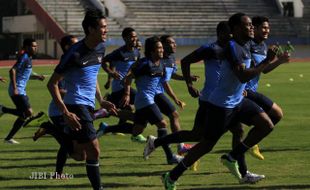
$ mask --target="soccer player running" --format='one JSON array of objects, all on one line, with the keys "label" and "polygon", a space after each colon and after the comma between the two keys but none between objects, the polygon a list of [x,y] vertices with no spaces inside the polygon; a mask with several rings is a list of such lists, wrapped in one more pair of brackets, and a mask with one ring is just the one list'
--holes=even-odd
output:
[{"label": "soccer player running", "polygon": [[[262,61],[266,58],[267,54],[267,46],[265,42],[268,38],[270,31],[269,18],[261,16],[257,16],[252,18],[252,23],[254,27],[254,39],[249,42],[250,46],[251,53],[254,64],[256,66],[262,63]],[[283,116],[282,109],[275,103],[270,99],[264,95],[258,92],[257,91],[260,74],[247,83],[246,88],[246,98],[250,99],[256,103],[263,108],[268,115],[272,121],[275,126],[280,120]],[[281,64],[289,62],[290,56],[288,52],[284,52],[284,53],[280,55],[270,64],[262,71],[265,74],[270,72],[276,68]]]},{"label": "soccer player running", "polygon": [[[134,63],[140,59],[140,51],[136,48],[137,44],[137,33],[132,27],[128,27],[123,29],[122,33],[122,37],[125,43],[125,44],[111,53],[105,56],[102,62],[103,69],[107,72],[109,76],[113,77],[112,84],[112,94],[108,95],[107,100],[110,101],[116,105],[116,107],[125,111],[121,111],[120,115],[128,116],[128,118],[124,117],[120,117],[119,125],[106,127],[108,126],[104,123],[100,123],[98,132],[98,137],[102,136],[103,134],[108,132],[112,132],[111,129],[115,132],[122,133],[126,133],[131,132],[132,127],[130,128],[125,128],[132,125],[124,122],[133,118],[134,102],[136,90],[130,87],[130,94],[125,93],[124,89],[123,80],[133,63]],[[135,141],[143,143],[146,142],[146,138],[141,134],[136,137]],[[130,103],[124,104],[125,101]]]},{"label": "soccer player running", "polygon": [[[168,35],[163,35],[160,39],[163,45],[164,51],[163,61],[165,66],[165,76],[164,80],[160,82],[155,98],[155,102],[159,108],[162,113],[169,117],[170,122],[170,126],[172,133],[176,132],[181,130],[179,119],[179,114],[175,107],[165,95],[165,91],[174,101],[179,107],[183,109],[185,105],[185,103],[178,99],[176,95],[173,90],[169,84],[171,78],[178,80],[184,80],[183,76],[176,73],[177,67],[175,58],[176,48],[177,46],[175,41],[172,36]],[[179,143],[177,147],[178,147],[178,154],[184,154],[187,150],[191,148],[191,145],[182,143]],[[192,76],[192,81],[197,81],[199,76]]]},{"label": "soccer player running", "polygon": [[28,38],[23,41],[23,53],[18,57],[17,61],[9,71],[10,77],[10,82],[8,91],[11,98],[17,109],[8,108],[0,105],[0,113],[6,113],[14,115],[18,117],[14,123],[12,128],[7,136],[4,140],[5,143],[12,144],[20,144],[19,142],[13,139],[14,135],[19,131],[21,127],[25,124],[26,120],[31,119],[33,114],[33,111],[30,105],[28,97],[26,93],[26,86],[29,79],[33,79],[42,81],[46,78],[42,75],[39,75],[32,73],[32,58],[37,52],[37,42],[33,39]]},{"label": "soccer player running", "polygon": [[184,142],[198,142],[203,137],[204,127],[200,122],[205,116],[205,106],[207,103],[208,98],[210,94],[218,84],[220,76],[220,71],[221,65],[225,58],[223,52],[225,47],[228,43],[231,38],[231,34],[229,26],[227,21],[223,21],[218,23],[216,30],[217,34],[217,41],[210,44],[203,45],[185,57],[181,61],[182,71],[184,76],[190,76],[190,65],[193,63],[197,63],[203,60],[205,68],[205,80],[203,89],[199,92],[194,86],[192,82],[193,77],[190,77],[187,82],[188,84],[188,91],[192,97],[196,98],[199,97],[199,107],[197,111],[193,129],[189,131],[190,130],[183,130],[173,133],[161,138],[156,138],[152,136],[148,136],[148,141],[144,151],[144,158],[148,159],[150,154],[159,146],[163,144],[177,143]]},{"label": "soccer player running", "polygon": [[[161,42],[158,37],[154,36],[155,37],[148,38],[145,42],[145,58],[141,59],[131,67],[131,73],[133,75],[128,75],[125,80],[126,84],[125,91],[126,93],[130,93],[130,85],[131,81],[130,78],[134,76],[137,89],[137,93],[135,99],[135,106],[136,110],[135,115],[135,125],[132,132],[132,139],[135,139],[137,135],[141,134],[144,130],[148,122],[156,125],[158,129],[157,132],[159,137],[167,136],[167,124],[162,115],[158,106],[155,102],[155,97],[158,86],[165,77],[165,67],[162,59],[164,50]],[[162,147],[165,152],[168,165],[169,164],[174,164],[179,162],[183,157],[173,154],[169,146],[164,144]]]},{"label": "soccer player running", "polygon": [[[224,53],[224,49],[228,44],[228,43],[231,38],[231,34],[229,26],[227,21],[221,21],[217,26],[217,34],[218,40],[213,43],[204,45],[193,52],[181,60],[182,66],[182,70],[185,76],[190,75],[190,66],[192,63],[196,63],[203,60],[205,65],[205,78],[204,87],[200,93],[193,85],[188,85],[188,90],[192,97],[199,97],[199,107],[196,116],[194,127],[190,132],[185,130],[175,134],[176,135],[168,135],[162,138],[157,138],[150,136],[148,138],[148,142],[144,152],[144,157],[147,159],[149,155],[154,149],[162,144],[175,142],[182,141],[199,141],[202,137],[203,139],[204,127],[198,123],[201,121],[201,117],[205,117],[205,113],[204,108],[207,103],[208,98],[210,94],[218,84],[221,75],[220,70],[222,62],[225,60]],[[248,171],[245,161],[244,156],[238,159],[239,166],[239,170],[242,176],[242,180],[239,182],[246,183],[253,183],[261,180],[265,176],[255,174]],[[237,123],[235,127],[229,128],[233,134],[233,147],[239,143],[240,143],[243,137],[243,132],[241,124]]]},{"label": "soccer player running", "polygon": [[[204,136],[188,153],[182,161],[172,170],[163,175],[163,182],[166,189],[176,189],[176,182],[183,172],[196,161],[205,154],[211,151],[219,139],[229,128],[234,126],[239,122],[254,126],[249,132],[244,140],[232,149],[229,153],[222,156],[221,161],[237,179],[241,180],[241,176],[238,170],[238,165],[236,160],[246,152],[251,147],[258,143],[272,131],[273,127],[273,123],[266,113],[256,104],[250,100],[243,97],[243,91],[247,82],[262,72],[271,62],[274,58],[276,53],[276,47],[269,49],[265,60],[258,67],[250,68],[251,62],[251,57],[247,42],[254,37],[253,26],[249,17],[243,13],[236,13],[229,18],[229,25],[233,34],[233,40],[230,41],[227,51],[227,61],[222,62],[221,71],[221,77],[218,84],[209,96],[205,108],[205,117],[201,118],[200,124],[205,127]],[[189,76],[185,75],[188,86],[192,86]]]},{"label": "soccer player running", "polygon": [[[60,147],[57,153],[57,157],[55,173],[54,177],[58,179],[63,179],[63,168],[66,162],[68,154],[76,160],[83,160],[85,156],[84,154],[75,154],[72,140],[69,135],[64,133],[64,131],[66,124],[64,120],[63,115],[59,110],[53,99],[49,105],[48,111],[48,115],[52,122],[48,121],[41,124],[39,128],[35,133],[33,137],[34,141],[38,140],[42,135],[48,134],[52,135],[60,145]],[[72,45],[78,42],[77,36],[70,35],[66,35],[61,39],[60,44],[64,54],[67,52]],[[61,80],[58,84],[59,91],[63,99],[66,92],[65,81]],[[62,55],[61,60],[63,59],[64,55]]]},{"label": "soccer player running", "polygon": [[[82,24],[85,35],[85,38],[72,46],[57,66],[48,83],[48,88],[56,104],[63,116],[65,121],[70,128],[67,129],[70,135],[77,143],[75,144],[86,156],[86,167],[87,175],[94,190],[102,189],[99,168],[99,157],[100,153],[99,142],[97,138],[96,131],[93,125],[92,111],[94,110],[95,102],[95,98],[99,99],[100,106],[106,108],[110,111],[115,112],[116,110],[115,106],[111,103],[103,100],[98,84],[97,77],[105,50],[104,43],[107,37],[107,25],[106,18],[100,10],[88,10],[83,20]],[[59,90],[58,83],[64,79],[67,91],[63,99],[62,98]]]}]

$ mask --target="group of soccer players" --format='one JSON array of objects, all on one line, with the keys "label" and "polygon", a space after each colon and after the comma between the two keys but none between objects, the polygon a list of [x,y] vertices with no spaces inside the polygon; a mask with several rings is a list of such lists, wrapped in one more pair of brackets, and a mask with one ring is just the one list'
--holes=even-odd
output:
[{"label": "group of soccer players", "polygon": [[[210,152],[222,135],[229,129],[233,135],[233,150],[222,156],[221,161],[237,179],[241,183],[254,183],[266,177],[248,171],[244,154],[249,148],[257,152],[257,144],[271,132],[274,127],[281,119],[283,114],[281,108],[267,97],[257,91],[259,77],[261,73],[268,73],[283,63],[289,62],[289,52],[278,53],[276,45],[268,49],[264,41],[267,39],[270,31],[268,18],[259,16],[252,19],[242,13],[237,13],[231,16],[229,20],[220,22],[217,27],[217,41],[213,43],[204,45],[185,57],[181,61],[182,75],[176,74],[176,61],[174,55],[176,51],[176,43],[172,36],[166,35],[159,37],[153,36],[145,40],[144,52],[145,56],[141,59],[137,34],[133,28],[125,28],[122,33],[125,44],[111,53],[105,56],[105,41],[108,33],[106,18],[100,10],[88,10],[82,23],[85,36],[82,40],[78,41],[76,37],[68,35],[61,40],[61,46],[64,52],[48,83],[48,89],[53,98],[49,108],[49,116],[52,122],[48,121],[44,122],[34,136],[34,141],[46,133],[52,135],[61,146],[57,154],[56,173],[61,174],[68,155],[77,160],[86,160],[86,171],[93,189],[102,189],[99,168],[100,148],[98,138],[104,134],[112,132],[130,133],[132,142],[147,143],[143,153],[144,158],[148,159],[153,151],[160,146],[164,149],[168,164],[177,164],[177,166],[162,176],[165,189],[171,190],[176,189],[176,182],[183,172],[206,153]],[[0,106],[0,115],[7,112],[18,116],[5,142],[13,144],[19,143],[11,137],[24,125],[34,118],[25,89],[28,80],[31,76],[36,79],[45,80],[43,75],[31,75],[32,68],[31,57],[36,49],[36,41],[27,39],[24,43],[24,51],[10,71],[10,81],[9,93],[17,109],[8,108],[4,106]],[[169,84],[171,78],[185,81],[190,95],[195,98],[199,98],[199,105],[192,130],[182,130],[179,120],[179,115],[175,107],[166,96],[165,92],[172,98],[176,105],[182,108],[186,105],[178,98]],[[205,80],[203,89],[199,92],[192,83],[200,77],[191,74],[190,65],[204,60],[205,68]],[[109,77],[105,87],[109,88],[111,79],[112,93],[105,98],[101,94],[97,77],[99,70],[101,66],[108,73]],[[120,118],[118,124],[110,126],[105,123],[101,123],[97,131],[93,124],[93,119],[114,115]],[[148,123],[156,125],[158,137],[150,136],[146,139],[142,134]],[[169,144],[178,142],[178,153],[188,152],[185,157],[173,153]],[[161,113],[169,117],[172,134],[168,135],[167,124]],[[253,126],[245,138],[242,124]],[[95,102],[96,98],[101,108],[95,111]],[[198,142],[193,147],[183,142]],[[136,86],[136,91],[131,84],[134,79]],[[262,155],[258,154],[262,160]]]}]

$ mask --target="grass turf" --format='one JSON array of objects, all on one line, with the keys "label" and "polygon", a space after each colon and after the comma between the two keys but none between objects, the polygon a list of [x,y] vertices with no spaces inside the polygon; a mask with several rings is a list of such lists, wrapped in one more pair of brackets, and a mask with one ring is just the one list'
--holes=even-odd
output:
[{"label": "grass turf", "polygon": [[[310,173],[310,150],[309,137],[310,103],[309,99],[310,89],[310,63],[292,63],[281,66],[271,73],[261,76],[259,91],[271,98],[283,109],[284,117],[269,136],[259,144],[262,152],[265,157],[264,161],[256,160],[247,154],[249,171],[266,175],[266,179],[254,185],[239,185],[235,179],[219,162],[220,155],[229,151],[231,146],[231,134],[225,134],[211,153],[203,157],[196,172],[189,170],[179,179],[178,189],[193,189],[197,190],[208,189],[310,189],[310,183],[309,179]],[[91,187],[86,174],[84,162],[76,162],[69,158],[64,170],[72,179],[62,180],[55,180],[49,179],[49,173],[54,171],[56,154],[59,146],[53,138],[49,136],[44,137],[34,143],[31,138],[37,128],[23,128],[16,134],[15,139],[22,143],[18,145],[10,145],[0,142],[0,189],[90,189]],[[105,188],[112,189],[127,189],[138,190],[147,189],[151,190],[164,189],[160,180],[160,175],[174,166],[167,165],[161,149],[156,150],[148,161],[143,161],[142,154],[144,145],[132,143],[129,135],[123,136],[105,135],[100,140],[101,148],[100,165],[102,182]],[[197,106],[197,100],[190,97],[185,86],[184,82],[171,81],[171,85],[180,99],[185,101],[187,105],[184,110],[179,110],[182,129],[191,129]],[[47,90],[46,85],[48,78],[44,82],[36,81],[28,81],[27,92],[34,112],[46,111],[51,98]],[[7,135],[16,117],[9,115],[3,115],[0,119],[0,133],[1,141]],[[8,83],[0,83],[0,103],[13,108],[13,104],[7,92]],[[204,80],[202,64],[192,65],[192,73],[199,75],[202,79],[194,86],[201,88]],[[34,66],[34,72],[50,75],[53,71],[53,66]],[[36,180],[30,180],[29,177],[33,172],[46,172],[48,179]],[[99,78],[102,94],[106,93],[103,86],[107,76],[101,71]],[[156,127],[148,126],[143,135],[156,134]],[[95,120],[96,127],[101,120],[111,124],[117,123],[115,118]],[[8,68],[0,68],[0,76],[4,76],[8,79]]]}]

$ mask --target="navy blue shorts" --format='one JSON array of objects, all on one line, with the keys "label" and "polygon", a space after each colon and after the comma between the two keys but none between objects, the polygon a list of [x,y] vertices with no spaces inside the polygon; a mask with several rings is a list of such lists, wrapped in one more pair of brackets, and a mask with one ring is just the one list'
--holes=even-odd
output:
[{"label": "navy blue shorts", "polygon": [[253,101],[258,105],[267,113],[270,111],[274,102],[270,99],[264,95],[258,92],[250,91],[252,90],[247,90],[247,94],[246,98],[247,98]]},{"label": "navy blue shorts", "polygon": [[[116,92],[112,92],[107,98],[107,100],[113,103],[118,108],[120,108],[120,102],[123,97],[124,93],[124,89],[121,90]],[[130,100],[129,104],[133,105],[134,103],[135,96],[136,94],[136,90],[132,88],[130,90]]]},{"label": "navy blue shorts", "polygon": [[207,116],[205,124],[206,128],[205,135],[206,138],[216,141],[231,127],[232,127],[236,126],[239,122],[243,123],[249,126],[253,124],[252,118],[260,113],[264,112],[264,110],[255,103],[252,101],[246,98],[244,98],[240,104],[237,107],[233,108],[224,108],[216,106],[210,103],[207,103],[207,108],[206,112]]},{"label": "navy blue shorts", "polygon": [[62,115],[60,116],[51,116],[50,118],[54,125],[59,129],[63,131],[64,129],[67,125],[65,121],[64,120],[63,116]]},{"label": "navy blue shorts", "polygon": [[72,139],[77,141],[79,143],[86,143],[91,141],[97,138],[96,131],[96,130],[93,125],[93,119],[92,115],[93,111],[94,111],[92,107],[84,105],[66,105],[67,109],[71,112],[76,114],[80,119],[80,121],[79,121],[83,128],[78,131],[75,131],[70,128],[69,131],[69,133]]},{"label": "navy blue shorts", "polygon": [[167,116],[171,115],[175,110],[176,112],[176,108],[175,107],[171,102],[165,95],[166,94],[160,93],[162,94],[157,94],[154,99],[155,102],[159,108],[161,112],[162,113],[166,115]]},{"label": "navy blue shorts", "polygon": [[16,107],[17,110],[22,113],[26,112],[27,110],[31,108],[29,101],[29,99],[27,95],[13,95],[15,96],[11,96],[11,98]]},{"label": "navy blue shorts", "polygon": [[206,134],[204,133],[205,129],[206,123],[206,118],[208,102],[199,100],[199,106],[195,117],[193,131],[199,131],[199,134]]},{"label": "navy blue shorts", "polygon": [[143,108],[136,110],[135,115],[135,116],[134,120],[135,124],[144,125],[146,126],[148,122],[152,124],[152,125],[158,123],[163,120],[163,117],[157,105],[156,104],[152,104],[152,105],[147,106]]}]

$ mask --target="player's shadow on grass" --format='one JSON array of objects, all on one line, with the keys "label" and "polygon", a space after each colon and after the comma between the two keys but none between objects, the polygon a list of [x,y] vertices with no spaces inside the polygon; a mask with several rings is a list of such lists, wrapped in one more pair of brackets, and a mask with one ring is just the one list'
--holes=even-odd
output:
[{"label": "player's shadow on grass", "polygon": [[[161,171],[157,171],[143,172],[145,171],[137,172],[124,172],[120,173],[106,172],[102,171],[100,175],[103,177],[106,176],[111,178],[112,177],[137,177],[154,176],[161,176],[164,172],[165,174],[166,170],[159,170]],[[81,173],[79,174],[74,174],[74,178],[87,178],[87,174]]]},{"label": "player's shadow on grass", "polygon": [[[260,150],[262,153],[267,152],[278,152],[293,151],[310,151],[310,148],[268,148],[266,149],[260,149]],[[231,149],[222,149],[220,150],[212,151],[211,154],[223,154],[227,153],[231,151]]]},{"label": "player's shadow on grass", "polygon": [[[0,166],[0,169],[9,169],[26,168],[36,168],[36,170],[45,170],[47,166],[48,167],[54,168],[55,167],[55,163],[50,163],[46,164],[37,164],[21,165],[4,166]],[[82,163],[79,162],[75,163],[70,163],[65,166],[72,167],[84,167],[85,165],[85,163]]]},{"label": "player's shadow on grass", "polygon": [[[68,184],[64,185],[26,185],[18,186],[4,187],[2,188],[9,189],[44,189],[48,188],[57,189],[78,189],[82,188],[91,189],[91,185],[89,184]],[[104,189],[113,188],[120,188],[125,189],[131,187],[138,187],[134,184],[130,184],[112,183],[103,183],[103,187]],[[141,187],[150,188],[155,186],[153,185],[137,185],[141,188]],[[158,185],[158,188],[163,187],[160,185]]]},{"label": "player's shadow on grass", "polygon": [[9,149],[5,150],[5,149],[3,150],[2,148],[1,153],[1,154],[6,153],[28,153],[26,152],[31,153],[48,153],[52,152],[57,153],[58,149]]},{"label": "player's shadow on grass", "polygon": [[27,158],[23,157],[13,158],[0,158],[0,161],[10,161],[8,162],[13,161],[25,161],[27,159],[39,160],[37,161],[41,160],[41,161],[45,160],[49,160],[53,161],[55,160],[55,156],[49,156],[47,157],[35,157]]},{"label": "player's shadow on grass", "polygon": [[[310,185],[280,185],[262,186],[257,186],[257,187],[246,185],[241,186],[217,187],[199,187],[195,188],[194,186],[199,186],[196,184],[192,184],[194,185],[186,185],[192,187],[187,189],[192,190],[217,190],[215,189],[222,190],[240,189],[275,189],[309,189],[310,187]],[[217,184],[220,185],[228,185],[226,184]],[[214,186],[216,186],[216,184],[211,184]]]}]

